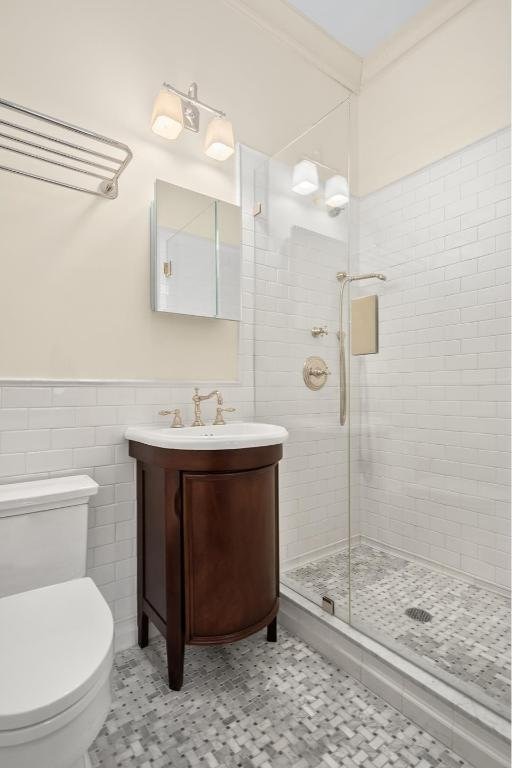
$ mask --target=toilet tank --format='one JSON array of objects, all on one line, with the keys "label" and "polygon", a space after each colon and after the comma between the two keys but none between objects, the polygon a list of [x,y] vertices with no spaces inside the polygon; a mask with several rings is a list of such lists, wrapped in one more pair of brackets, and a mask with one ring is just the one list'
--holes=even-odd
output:
[{"label": "toilet tank", "polygon": [[88,504],[90,497],[97,493],[98,485],[89,476],[81,475],[0,485],[0,597],[73,579],[83,577],[86,571]]}]

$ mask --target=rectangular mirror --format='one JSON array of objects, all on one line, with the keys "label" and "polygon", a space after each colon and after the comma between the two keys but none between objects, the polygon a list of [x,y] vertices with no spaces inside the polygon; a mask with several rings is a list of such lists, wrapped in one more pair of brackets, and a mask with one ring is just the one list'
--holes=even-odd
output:
[{"label": "rectangular mirror", "polygon": [[241,212],[239,207],[157,179],[155,186],[155,197],[151,211],[151,304],[154,311],[236,320],[240,320],[241,230]]}]

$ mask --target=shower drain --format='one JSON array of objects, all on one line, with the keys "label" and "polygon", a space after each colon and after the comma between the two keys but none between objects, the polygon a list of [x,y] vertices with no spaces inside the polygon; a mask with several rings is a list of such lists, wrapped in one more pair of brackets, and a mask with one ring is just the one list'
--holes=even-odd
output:
[{"label": "shower drain", "polygon": [[427,611],[423,609],[415,607],[410,608],[406,609],[405,614],[410,618],[419,622],[424,623],[430,622],[433,616]]}]

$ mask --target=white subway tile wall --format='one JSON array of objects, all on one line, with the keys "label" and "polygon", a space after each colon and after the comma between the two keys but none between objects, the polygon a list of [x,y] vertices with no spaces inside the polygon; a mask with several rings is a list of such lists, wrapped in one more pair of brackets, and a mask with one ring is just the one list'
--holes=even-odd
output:
[{"label": "white subway tile wall", "polygon": [[[113,611],[119,646],[132,645],[135,639],[135,556],[136,552],[135,511],[135,464],[128,454],[124,431],[128,425],[140,423],[168,423],[168,418],[158,416],[158,410],[181,406],[188,424],[192,419],[192,384],[171,386],[136,385],[118,386],[100,383],[95,386],[72,385],[63,387],[17,386],[3,385],[0,389],[0,482],[4,483],[82,473],[90,475],[100,485],[98,494],[90,500],[87,571],[102,591]],[[249,421],[253,416],[252,355],[242,363],[245,369],[240,384],[221,384],[226,403],[237,408],[236,418]],[[203,405],[203,413],[209,418],[214,416],[214,405],[212,401]],[[219,382],[208,382],[200,385],[211,389]],[[242,340],[247,328],[241,327]],[[106,402],[118,404],[99,405]]]},{"label": "white subway tile wall", "polygon": [[359,477],[359,525],[362,536],[501,586],[510,585],[510,442],[509,438],[510,398],[510,131],[502,131],[357,202],[359,238],[353,260],[359,271],[384,271],[389,279],[374,290],[366,284],[363,294],[379,292],[380,354],[352,358],[353,452]]}]

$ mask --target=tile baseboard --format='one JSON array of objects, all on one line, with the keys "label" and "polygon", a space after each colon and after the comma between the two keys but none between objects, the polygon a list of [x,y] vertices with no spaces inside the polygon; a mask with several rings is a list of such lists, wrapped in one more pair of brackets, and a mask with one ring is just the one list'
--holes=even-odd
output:
[{"label": "tile baseboard", "polygon": [[[115,652],[126,650],[137,645],[137,628],[136,619],[132,617],[132,619],[120,621],[116,621],[114,625],[114,648]],[[150,623],[149,630],[149,635],[150,639],[160,636],[160,633],[154,625]]]},{"label": "tile baseboard", "polygon": [[360,534],[360,542],[372,547],[406,559],[416,563],[426,565],[432,570],[451,576],[467,583],[474,584],[487,590],[510,599],[511,595],[511,591],[508,587],[502,586],[490,581],[479,578],[459,569],[454,568],[429,558],[423,557],[404,549],[399,548],[376,540],[363,534]]},{"label": "tile baseboard", "polygon": [[[346,549],[348,545],[348,538],[343,538],[331,544],[311,550],[305,553],[288,559],[281,564],[281,576],[286,575],[287,571],[294,569],[295,567],[319,560],[329,555]],[[362,542],[361,534],[355,534],[351,536],[352,546],[358,546]]]}]

